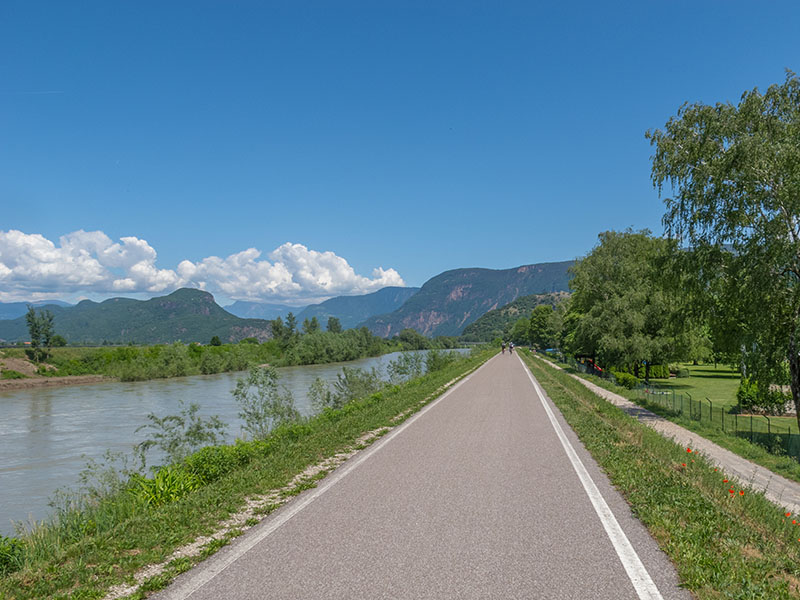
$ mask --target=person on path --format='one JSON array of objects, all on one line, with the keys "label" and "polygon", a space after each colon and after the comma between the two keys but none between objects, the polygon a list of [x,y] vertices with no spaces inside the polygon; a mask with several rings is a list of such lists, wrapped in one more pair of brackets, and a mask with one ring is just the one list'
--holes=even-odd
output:
[{"label": "person on path", "polygon": [[505,352],[506,345],[504,341],[502,342],[501,343],[501,353],[504,354]]},{"label": "person on path", "polygon": [[510,342],[509,345],[509,353],[512,354],[513,354],[513,350],[514,346],[513,342]]}]

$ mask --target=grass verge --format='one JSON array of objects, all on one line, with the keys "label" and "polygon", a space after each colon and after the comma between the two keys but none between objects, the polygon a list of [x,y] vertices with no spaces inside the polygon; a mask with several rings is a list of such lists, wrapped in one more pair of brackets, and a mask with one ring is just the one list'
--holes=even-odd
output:
[{"label": "grass verge", "polygon": [[526,363],[592,455],[674,563],[684,586],[701,599],[787,599],[800,597],[800,526],[792,523],[797,517],[789,516],[759,493],[731,486],[726,476],[701,457],[665,438],[594,394],[567,374],[547,367],[526,353],[522,353]]},{"label": "grass verge", "polygon": [[[263,444],[264,452],[252,457],[246,467],[236,469],[176,501],[160,506],[130,508],[127,498],[120,498],[117,516],[112,505],[104,515],[75,515],[59,524],[38,528],[22,539],[27,548],[21,569],[0,579],[0,600],[85,599],[103,598],[111,587],[123,583],[134,585],[134,574],[146,566],[164,562],[179,548],[203,536],[210,536],[218,530],[221,522],[240,511],[249,498],[280,490],[306,469],[353,447],[365,433],[396,425],[444,392],[448,384],[472,371],[494,354],[494,349],[449,364],[440,370],[349,404],[339,410],[327,410],[321,414]],[[177,575],[230,541],[241,530],[233,530],[226,537],[209,541],[199,556],[171,561],[164,572],[147,580],[130,598],[143,598],[151,591],[162,588]],[[260,514],[268,514],[275,506],[264,506]]]}]

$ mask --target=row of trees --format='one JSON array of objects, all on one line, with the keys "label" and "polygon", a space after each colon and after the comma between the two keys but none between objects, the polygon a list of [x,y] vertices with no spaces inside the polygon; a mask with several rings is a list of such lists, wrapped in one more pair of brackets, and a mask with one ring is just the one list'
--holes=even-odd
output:
[{"label": "row of trees", "polygon": [[784,83],[770,86],[764,94],[756,88],[743,94],[737,106],[729,103],[684,105],[665,127],[646,133],[655,150],[652,160],[652,180],[659,193],[665,195],[665,237],[653,237],[649,231],[602,232],[597,246],[573,268],[571,300],[548,315],[534,313],[528,323],[529,340],[544,330],[547,336],[535,339],[538,346],[559,345],[569,352],[591,356],[607,366],[648,365],[678,359],[720,359],[739,365],[748,389],[762,406],[782,406],[787,398],[783,391],[788,385],[800,421],[800,78],[788,71]]}]

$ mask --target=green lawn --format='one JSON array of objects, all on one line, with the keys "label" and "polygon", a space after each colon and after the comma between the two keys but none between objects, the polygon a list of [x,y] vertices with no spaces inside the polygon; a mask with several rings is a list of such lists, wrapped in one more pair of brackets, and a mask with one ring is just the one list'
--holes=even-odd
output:
[{"label": "green lawn", "polygon": [[[654,387],[661,391],[673,391],[676,395],[675,401],[671,398],[660,398],[656,395],[648,394],[647,400],[657,401],[666,406],[680,406],[679,395],[684,395],[683,410],[691,412],[688,406],[690,396],[695,407],[695,414],[702,413],[702,420],[709,420],[722,429],[722,419],[726,419],[726,429],[749,431],[751,427],[754,432],[790,433],[795,434],[800,433],[795,416],[775,417],[754,416],[751,420],[749,416],[736,417],[728,411],[737,404],[736,393],[741,379],[738,370],[725,366],[682,364],[690,371],[690,378],[672,378],[668,380],[653,380]],[[707,400],[711,401],[710,407]]]},{"label": "green lawn", "polygon": [[703,400],[709,397],[715,406],[724,406],[729,407],[736,404],[736,394],[740,380],[739,371],[723,365],[700,365],[682,364],[691,373],[689,378],[672,378],[668,380],[654,380],[655,384],[659,387],[675,390],[676,393],[688,393],[696,400]]}]

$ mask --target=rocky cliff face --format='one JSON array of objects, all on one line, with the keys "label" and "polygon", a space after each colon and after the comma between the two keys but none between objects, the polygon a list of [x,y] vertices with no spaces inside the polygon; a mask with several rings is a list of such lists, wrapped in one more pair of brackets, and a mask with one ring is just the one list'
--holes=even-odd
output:
[{"label": "rocky cliff face", "polygon": [[568,290],[569,275],[567,271],[574,261],[525,265],[508,270],[472,269],[459,269],[445,272],[431,279],[399,309],[391,313],[371,318],[363,323],[374,333],[389,338],[408,327],[428,336],[445,335],[458,335],[468,325],[490,310],[503,306],[522,296]]}]

